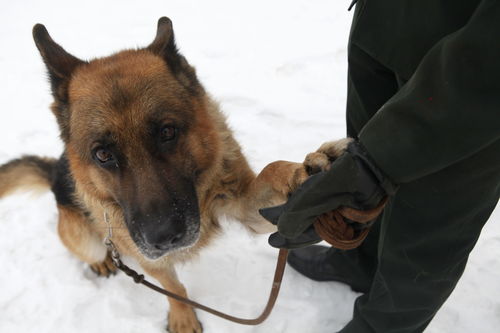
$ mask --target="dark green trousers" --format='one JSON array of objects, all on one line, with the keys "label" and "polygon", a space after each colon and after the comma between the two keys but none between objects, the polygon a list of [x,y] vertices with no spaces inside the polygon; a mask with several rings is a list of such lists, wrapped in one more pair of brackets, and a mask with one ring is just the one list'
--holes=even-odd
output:
[{"label": "dark green trousers", "polygon": [[[377,224],[359,249],[345,252],[343,256],[337,257],[335,265],[340,265],[345,269],[353,267],[352,274],[359,274],[359,266],[363,270],[367,283],[371,284],[369,292],[359,297],[355,303],[353,318],[341,332],[348,333],[381,332],[385,333],[422,332],[454,289],[465,268],[469,253],[473,248],[485,223],[498,202],[500,175],[500,143],[494,143],[475,154],[438,172],[401,185],[400,190],[391,200]],[[349,65],[347,119],[348,136],[356,137],[365,124],[385,102],[395,94],[405,82],[398,75],[383,66],[352,43],[349,47]],[[406,163],[413,163],[410,158]]]}]

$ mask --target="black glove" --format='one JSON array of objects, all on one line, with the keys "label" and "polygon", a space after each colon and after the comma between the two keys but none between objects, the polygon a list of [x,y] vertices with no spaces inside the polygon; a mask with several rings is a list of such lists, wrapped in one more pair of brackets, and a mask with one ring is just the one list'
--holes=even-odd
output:
[{"label": "black glove", "polygon": [[[336,209],[342,206],[350,207],[360,210],[371,209],[379,205],[383,198],[396,192],[397,186],[390,181],[369,157],[363,147],[357,142],[351,142],[345,153],[333,162],[329,170],[309,177],[291,196],[285,204],[260,210],[261,215],[272,223],[277,224],[279,236],[273,234],[270,238],[270,245],[284,244],[284,247],[291,245],[295,247],[309,245],[320,240],[318,236],[314,237],[314,233],[308,229],[319,215]],[[309,231],[303,237],[308,238],[303,241],[295,242],[298,237],[307,230]],[[287,240],[279,239],[285,237]]]},{"label": "black glove", "polygon": [[[284,248],[291,249],[303,247],[315,244],[323,240],[315,232],[313,225],[311,225],[301,234],[297,237],[293,239],[284,238],[278,231],[270,235],[268,241],[270,245],[276,248]],[[269,221],[274,224],[276,224],[278,220],[282,210],[275,209],[274,207],[261,210],[259,212]],[[277,214],[275,216],[269,214]],[[264,215],[262,214],[267,214],[269,215]]]}]

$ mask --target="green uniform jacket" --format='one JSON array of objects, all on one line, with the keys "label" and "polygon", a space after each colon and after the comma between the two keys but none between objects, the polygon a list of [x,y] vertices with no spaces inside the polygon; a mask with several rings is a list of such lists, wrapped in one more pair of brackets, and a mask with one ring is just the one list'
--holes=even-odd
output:
[{"label": "green uniform jacket", "polygon": [[498,156],[487,158],[484,163],[500,165],[500,1],[495,0],[366,0],[358,2],[351,32],[351,42],[397,74],[398,80],[407,83],[365,124],[361,124],[359,139],[379,166],[395,183],[405,183],[439,171],[487,148]]},{"label": "green uniform jacket", "polygon": [[358,138],[378,165],[394,181],[402,185],[386,207],[383,214],[361,247],[332,259],[331,266],[346,269],[346,276],[360,276],[359,271],[351,267],[360,267],[366,271],[365,278],[371,290],[356,300],[353,319],[340,333],[413,333],[422,332],[454,288],[464,269],[470,252],[474,246],[484,224],[497,204],[500,188],[500,0],[360,0],[357,6],[350,37],[347,118],[348,134]]}]

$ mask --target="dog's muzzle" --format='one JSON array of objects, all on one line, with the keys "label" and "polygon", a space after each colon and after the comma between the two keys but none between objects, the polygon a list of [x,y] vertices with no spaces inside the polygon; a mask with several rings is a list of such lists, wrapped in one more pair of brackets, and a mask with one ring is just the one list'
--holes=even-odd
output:
[{"label": "dog's muzzle", "polygon": [[173,251],[178,250],[192,246],[198,240],[199,236],[200,224],[198,216],[192,217],[181,218],[177,217],[150,219],[134,220],[133,224],[137,226],[134,231],[130,230],[134,241],[142,253],[149,259],[157,259]]}]

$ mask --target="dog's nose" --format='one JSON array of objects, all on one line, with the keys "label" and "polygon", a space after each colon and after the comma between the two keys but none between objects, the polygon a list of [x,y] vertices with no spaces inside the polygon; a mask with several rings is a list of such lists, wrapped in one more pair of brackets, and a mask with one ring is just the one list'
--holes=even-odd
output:
[{"label": "dog's nose", "polygon": [[145,238],[148,245],[158,250],[167,250],[174,247],[181,241],[185,234],[184,230],[179,232],[171,233],[157,234],[153,234],[152,236]]},{"label": "dog's nose", "polygon": [[[145,243],[150,249],[161,250],[165,251],[174,248],[180,244],[186,233],[186,230],[184,221],[174,220],[167,220],[155,219],[154,222],[150,221],[147,221],[148,223],[143,222],[141,230]],[[158,221],[162,221],[159,224]]]},{"label": "dog's nose", "polygon": [[150,208],[149,210],[138,210],[126,214],[126,221],[131,237],[143,254],[151,259],[155,259],[165,254],[170,251],[187,246],[192,237],[192,232],[193,228],[187,229],[190,219],[181,214],[177,214],[166,209],[160,210]]}]

